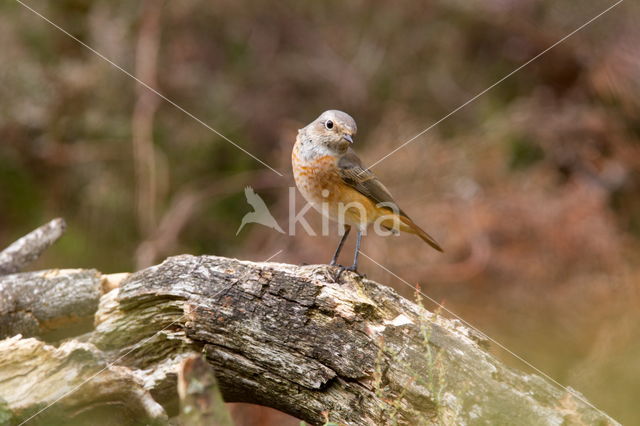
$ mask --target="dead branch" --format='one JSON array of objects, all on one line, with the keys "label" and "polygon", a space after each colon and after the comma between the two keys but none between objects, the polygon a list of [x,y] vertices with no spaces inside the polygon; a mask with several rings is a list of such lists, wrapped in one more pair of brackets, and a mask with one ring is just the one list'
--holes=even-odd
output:
[{"label": "dead branch", "polygon": [[[178,414],[177,373],[183,360],[201,352],[213,369],[226,402],[249,402],[274,407],[316,425],[328,421],[354,425],[417,424],[509,424],[530,425],[581,424],[618,424],[573,391],[567,391],[537,376],[510,369],[487,352],[485,338],[454,321],[438,316],[403,298],[388,287],[347,273],[337,282],[334,269],[326,266],[299,266],[271,263],[256,263],[211,256],[182,256],[176,257],[126,277],[119,287],[103,295],[95,314],[95,330],[53,349],[34,339],[13,338],[0,343],[0,395],[7,403],[0,406],[0,417],[19,422],[62,394],[61,388],[76,386],[103,364],[111,374],[100,376],[100,387],[92,380],[38,416],[41,422],[63,418],[77,419],[78,413],[97,412],[109,404],[111,415],[128,420],[122,424],[138,423],[150,418],[160,422]],[[64,287],[73,293],[73,282]]]},{"label": "dead branch", "polygon": [[215,375],[215,371],[202,356],[192,356],[183,361],[178,372],[178,392],[180,399],[180,424],[187,426],[233,426],[233,422],[220,392]]},{"label": "dead branch", "polygon": [[36,260],[43,252],[60,238],[66,229],[66,224],[64,220],[60,218],[56,218],[21,238],[9,246],[0,253],[0,275],[10,274],[20,271],[30,263]]},{"label": "dead branch", "polygon": [[[134,371],[125,367],[108,365],[102,352],[96,349],[94,345],[73,340],[65,343],[57,348],[32,338],[22,338],[18,335],[0,342],[0,392],[5,406],[0,406],[0,418],[3,424],[16,424],[29,420],[37,414],[37,424],[95,424],[96,415],[106,419],[105,411],[112,407],[109,413],[112,424],[127,424],[134,420],[166,423],[168,419],[165,410],[151,395]],[[80,386],[81,391],[75,391]],[[42,409],[47,409],[39,414]]]},{"label": "dead branch", "polygon": [[98,303],[102,295],[100,274],[94,270],[51,270],[16,274],[0,276],[0,338],[21,334],[27,337],[40,336],[49,339],[69,336],[91,330]]}]

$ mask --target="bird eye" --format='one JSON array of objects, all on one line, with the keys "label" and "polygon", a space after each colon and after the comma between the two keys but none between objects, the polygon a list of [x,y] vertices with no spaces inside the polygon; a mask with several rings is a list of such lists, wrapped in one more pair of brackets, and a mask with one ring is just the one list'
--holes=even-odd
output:
[{"label": "bird eye", "polygon": [[334,124],[331,120],[327,120],[325,123],[325,127],[328,129],[332,129],[334,125]]}]

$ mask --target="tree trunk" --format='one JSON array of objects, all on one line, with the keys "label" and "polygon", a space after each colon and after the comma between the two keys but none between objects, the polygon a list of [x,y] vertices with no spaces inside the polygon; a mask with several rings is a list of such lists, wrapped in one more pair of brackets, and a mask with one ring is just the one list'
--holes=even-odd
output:
[{"label": "tree trunk", "polygon": [[[16,424],[28,419],[41,424],[97,422],[107,414],[108,424],[130,424],[144,422],[164,423],[178,414],[177,373],[183,360],[202,353],[213,368],[226,402],[251,402],[276,408],[315,425],[327,421],[357,425],[411,424],[517,424],[522,425],[617,424],[614,420],[591,406],[580,394],[566,391],[535,375],[518,372],[504,365],[486,351],[487,339],[457,322],[437,315],[403,298],[390,288],[347,272],[337,279],[335,268],[317,265],[301,266],[241,261],[219,257],[182,255],[131,275],[101,276],[95,271],[57,272],[67,277],[59,291],[86,300],[48,308],[47,324],[76,315],[76,306],[95,306],[93,293],[86,290],[89,275],[101,280],[99,304],[94,312],[95,326],[90,332],[68,339],[56,346],[34,338],[12,337],[0,342],[0,421]],[[38,288],[51,288],[51,280],[60,279],[50,272],[0,276],[0,286],[24,284],[32,296],[22,293],[22,309],[37,312],[51,300],[37,297]],[[14,322],[15,313],[0,298],[0,328],[7,336],[19,331],[41,339],[48,338],[40,320],[26,331]]]}]

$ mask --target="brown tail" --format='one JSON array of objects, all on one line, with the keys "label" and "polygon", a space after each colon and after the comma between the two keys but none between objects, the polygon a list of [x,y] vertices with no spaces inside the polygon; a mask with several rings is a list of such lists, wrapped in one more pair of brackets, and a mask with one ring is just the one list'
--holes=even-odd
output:
[{"label": "brown tail", "polygon": [[445,252],[444,251],[437,241],[423,230],[417,225],[409,218],[405,216],[400,216],[401,222],[406,225],[409,229],[402,229],[403,231],[408,232],[415,234],[421,238],[425,242],[435,249],[441,252]]}]

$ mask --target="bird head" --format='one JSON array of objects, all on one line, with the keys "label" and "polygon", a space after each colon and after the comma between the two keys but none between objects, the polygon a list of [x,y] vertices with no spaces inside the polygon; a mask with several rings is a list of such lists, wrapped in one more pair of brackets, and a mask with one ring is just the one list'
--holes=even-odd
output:
[{"label": "bird head", "polygon": [[323,146],[334,152],[342,153],[346,152],[350,145],[354,143],[353,138],[357,131],[357,127],[355,121],[350,115],[338,110],[329,110],[324,112],[316,119],[308,125],[299,131],[306,142],[310,142],[316,145]]}]

